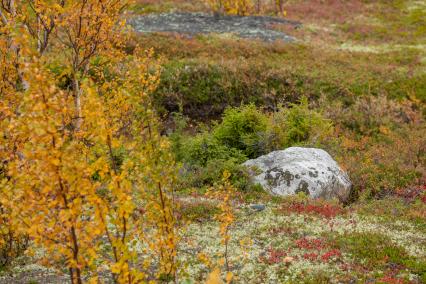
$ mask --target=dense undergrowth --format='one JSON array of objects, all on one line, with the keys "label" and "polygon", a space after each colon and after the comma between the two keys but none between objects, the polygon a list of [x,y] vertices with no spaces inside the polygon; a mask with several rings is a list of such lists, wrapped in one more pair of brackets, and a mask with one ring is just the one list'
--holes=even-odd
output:
[{"label": "dense undergrowth", "polygon": [[184,132],[186,121],[180,114],[175,116],[178,129],[171,136],[174,151],[178,160],[184,163],[185,187],[200,187],[213,184],[225,169],[234,173],[233,178],[240,188],[247,189],[249,183],[243,168],[239,165],[247,159],[257,157],[271,151],[297,145],[324,148],[334,155],[349,173],[354,183],[354,198],[378,198],[414,186],[420,191],[424,183],[425,147],[424,127],[421,115],[415,112],[408,101],[399,105],[383,97],[357,99],[351,110],[338,103],[323,104],[316,110],[309,109],[306,98],[299,103],[291,104],[287,107],[280,107],[274,112],[265,112],[257,108],[253,104],[236,108],[230,108],[225,111],[221,121],[209,126],[200,127],[199,133],[194,136]]},{"label": "dense undergrowth", "polygon": [[[163,111],[177,111],[181,106],[186,115],[197,118],[214,117],[221,113],[228,104],[238,106],[241,102],[246,103],[252,102],[271,108],[282,102],[295,102],[303,96],[316,99],[325,94],[329,99],[339,100],[350,106],[356,97],[384,95],[393,99],[411,98],[424,104],[426,90],[425,77],[420,60],[424,55],[420,50],[411,49],[381,53],[355,53],[348,51],[339,51],[303,44],[287,45],[279,43],[267,44],[256,42],[248,44],[247,40],[233,40],[207,37],[203,36],[193,39],[178,38],[157,35],[146,36],[143,40],[154,46],[159,54],[165,59],[161,82],[156,94],[156,102]],[[423,108],[422,104],[418,104],[419,109]]]},{"label": "dense undergrowth", "polygon": [[[423,53],[415,50],[380,53],[357,53],[319,48],[304,44],[293,45],[252,43],[249,48],[243,41],[202,37],[190,40],[172,38],[178,42],[171,48],[165,49],[171,38],[159,35],[148,36],[147,40],[155,44],[166,61],[162,78],[155,100],[159,111],[165,113],[176,112],[190,123],[187,128],[183,127],[172,136],[179,137],[179,143],[191,145],[190,149],[197,149],[194,141],[212,151],[210,155],[223,167],[209,166],[208,158],[199,156],[206,173],[212,173],[212,176],[198,176],[202,171],[196,171],[196,184],[200,185],[199,179],[214,182],[214,176],[221,176],[213,170],[225,167],[229,168],[243,160],[240,152],[235,152],[236,147],[227,152],[222,143],[217,149],[217,139],[212,139],[214,135],[207,135],[205,131],[213,133],[218,126],[212,126],[209,120],[217,120],[229,104],[238,107],[242,104],[257,105],[257,112],[269,117],[298,105],[302,98],[307,98],[312,112],[318,112],[334,126],[334,131],[328,134],[328,139],[319,145],[334,154],[353,177],[357,196],[371,197],[387,195],[394,190],[411,186],[421,186],[424,182],[424,130],[425,73],[421,71],[423,65],[418,63]],[[265,141],[256,141],[263,149],[245,157],[250,158],[278,148],[267,146],[264,129],[253,129],[251,135],[261,137]],[[194,138],[179,134],[186,129],[188,133],[201,132]],[[282,143],[281,147],[291,146],[296,143]],[[236,140],[242,138],[234,131]],[[183,160],[191,165],[191,159]],[[201,121],[203,126],[195,126]],[[184,158],[178,153],[179,160]]]},{"label": "dense undergrowth", "polygon": [[186,135],[182,131],[186,123],[181,116],[176,116],[179,129],[171,135],[174,151],[178,161],[184,162],[186,187],[197,187],[214,184],[225,170],[234,173],[234,181],[240,189],[247,189],[250,183],[244,169],[240,164],[250,158],[254,158],[272,151],[286,148],[293,145],[319,146],[333,131],[332,124],[319,113],[309,109],[307,99],[303,98],[299,104],[293,104],[288,107],[278,107],[277,111],[269,114],[263,112],[252,104],[236,108],[226,108],[221,123],[215,122],[208,130],[204,130],[194,136]]},{"label": "dense undergrowth", "polygon": [[[322,147],[334,155],[350,174],[354,183],[354,199],[361,198],[381,197],[411,187],[420,188],[424,185],[425,144],[424,131],[426,80],[424,50],[417,48],[424,41],[422,7],[408,1],[395,1],[388,5],[381,2],[362,2],[354,1],[347,5],[336,0],[320,4],[315,1],[297,2],[286,4],[290,19],[303,20],[305,26],[299,30],[285,30],[296,36],[300,36],[304,39],[295,44],[285,44],[278,42],[271,44],[217,36],[197,36],[193,38],[155,34],[135,38],[134,42],[143,41],[153,45],[164,62],[161,80],[155,96],[156,108],[173,122],[169,113],[179,113],[180,120],[187,121],[187,128],[181,125],[173,135],[177,157],[195,180],[185,178],[188,186],[211,184],[220,176],[219,169],[225,168],[236,172],[235,176],[244,176],[237,165],[245,159],[252,158],[273,150],[297,144],[302,141],[281,142],[273,148],[267,140],[271,138],[271,117],[292,109],[300,104],[301,98],[306,98],[311,113],[318,113],[333,126],[333,130],[327,134],[327,138],[314,144],[306,140],[305,145]],[[250,143],[257,146],[247,149],[233,141],[219,141],[217,131],[227,127],[230,113],[240,113],[248,109],[257,114],[258,118],[239,116],[247,124],[254,123],[258,128],[242,135],[233,128],[234,138],[239,144]],[[361,50],[335,47],[343,42],[360,42],[370,49]],[[373,49],[385,43],[398,48]],[[366,33],[373,41],[359,34],[354,28]],[[406,30],[398,30],[397,25],[403,25]],[[376,29],[372,30],[368,28],[373,22]],[[403,47],[399,40],[405,36]],[[244,187],[246,183],[235,177]],[[318,28],[311,29],[314,21]],[[230,111],[229,106],[240,108]],[[287,131],[284,123],[280,129]],[[127,48],[132,49],[133,42]]]}]

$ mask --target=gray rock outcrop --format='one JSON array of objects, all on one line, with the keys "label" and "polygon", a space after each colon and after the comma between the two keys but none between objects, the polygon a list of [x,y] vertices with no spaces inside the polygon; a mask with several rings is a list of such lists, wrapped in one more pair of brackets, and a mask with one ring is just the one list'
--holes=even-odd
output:
[{"label": "gray rock outcrop", "polygon": [[215,33],[222,34],[234,34],[242,38],[246,38],[251,39],[255,38],[271,42],[277,40],[281,40],[285,42],[294,42],[295,38],[272,28],[272,26],[281,25],[286,25],[296,28],[300,27],[301,23],[288,20],[282,18],[263,16],[244,16],[246,17],[228,15],[224,15],[217,18],[214,15],[202,13],[164,13],[162,14],[152,14],[136,16],[129,19],[129,24],[133,26],[136,31],[145,33],[158,32],[176,33],[190,35]]},{"label": "gray rock outcrop", "polygon": [[347,174],[340,168],[335,160],[324,150],[315,148],[291,147],[284,150],[276,151],[270,153],[259,158],[246,161],[243,165],[251,169],[252,177],[253,182],[259,184],[266,190],[272,194],[282,196],[295,194],[303,192],[312,198],[337,199],[343,202],[347,200],[350,194],[352,185]]}]

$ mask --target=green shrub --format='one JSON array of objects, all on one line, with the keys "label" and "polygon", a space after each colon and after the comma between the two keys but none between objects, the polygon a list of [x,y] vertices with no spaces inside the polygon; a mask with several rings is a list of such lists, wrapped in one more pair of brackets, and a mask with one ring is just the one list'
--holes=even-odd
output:
[{"label": "green shrub", "polygon": [[255,158],[274,150],[278,150],[297,145],[302,145],[317,146],[333,133],[333,127],[331,121],[323,117],[322,114],[314,110],[309,109],[307,97],[303,97],[299,103],[292,103],[287,107],[279,106],[278,111],[268,114],[263,113],[253,105],[249,105],[236,108],[230,108],[225,111],[222,122],[213,128],[213,137],[221,144],[225,145],[230,148],[241,150],[248,158]]},{"label": "green shrub", "polygon": [[184,133],[184,129],[186,126],[186,120],[181,114],[175,114],[175,119],[176,131],[169,136],[172,143],[172,149],[177,160],[183,164],[183,169],[181,172],[181,188],[188,188],[196,187],[200,188],[213,185],[216,181],[220,180],[225,170],[231,173],[231,180],[238,188],[242,189],[246,187],[248,183],[248,176],[242,173],[244,169],[239,165],[248,158],[240,150],[228,147],[222,144],[207,131],[202,132],[195,136],[189,136]]},{"label": "green shrub", "polygon": [[213,138],[217,140],[221,144],[233,149],[241,150],[248,158],[254,158],[264,153],[263,136],[264,138],[267,127],[267,116],[260,111],[252,104],[238,108],[229,108],[225,110],[222,122],[214,127],[213,134]]},{"label": "green shrub", "polygon": [[178,161],[182,162],[186,170],[183,178],[184,187],[200,187],[213,185],[217,181],[221,179],[223,171],[226,170],[231,173],[231,180],[236,188],[245,189],[250,187],[248,176],[241,164],[249,158],[255,158],[270,151],[280,149],[294,145],[306,144],[311,145],[318,144],[332,129],[331,123],[319,113],[309,109],[307,99],[303,99],[299,104],[293,104],[288,108],[281,107],[278,112],[270,114],[264,113],[252,104],[235,108],[229,108],[224,112],[222,121],[213,125],[211,131],[204,131],[194,136],[185,135],[183,130],[186,126],[186,122],[182,115],[175,115],[176,131],[170,135],[173,150]]},{"label": "green shrub", "polygon": [[174,154],[175,154],[176,160],[181,161],[183,160],[184,156],[183,145],[186,140],[186,138],[184,132],[188,122],[188,118],[186,117],[181,113],[172,113],[172,117],[175,128],[175,129],[171,134],[170,132],[169,138],[171,142],[171,149]]},{"label": "green shrub", "polygon": [[246,155],[240,150],[235,148],[229,147],[221,143],[211,135],[207,132],[203,132],[193,137],[189,137],[184,141],[182,141],[178,155],[184,163],[205,167],[210,161],[215,160],[235,160],[236,163],[241,163],[247,159]]},{"label": "green shrub", "polygon": [[271,114],[268,126],[269,148],[272,150],[281,149],[295,145],[317,145],[328,136],[332,134],[333,127],[331,121],[323,117],[319,112],[309,109],[307,97],[303,97],[298,104],[291,104],[289,108],[280,107],[278,112]]},{"label": "green shrub", "polygon": [[187,165],[181,175],[181,188],[205,188],[213,185],[221,179],[224,171],[231,173],[230,180],[235,187],[241,190],[248,190],[251,186],[248,174],[245,168],[241,166],[240,162],[233,158],[227,160],[223,159],[213,159],[208,161],[205,166],[195,165]]}]

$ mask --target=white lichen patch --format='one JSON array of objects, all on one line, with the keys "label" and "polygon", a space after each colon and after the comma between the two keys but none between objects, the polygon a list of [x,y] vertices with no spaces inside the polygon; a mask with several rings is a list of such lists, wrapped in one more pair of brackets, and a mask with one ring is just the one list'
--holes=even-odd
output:
[{"label": "white lichen patch", "polygon": [[411,11],[414,10],[426,9],[426,2],[422,0],[417,0],[415,1],[406,1],[405,5],[407,10]]},{"label": "white lichen patch", "polygon": [[335,48],[342,50],[354,52],[373,53],[379,54],[380,53],[385,53],[404,50],[411,49],[422,51],[426,50],[426,45],[422,44],[409,44],[405,45],[401,44],[376,44],[378,45],[366,44],[362,45],[349,42],[346,42]]}]

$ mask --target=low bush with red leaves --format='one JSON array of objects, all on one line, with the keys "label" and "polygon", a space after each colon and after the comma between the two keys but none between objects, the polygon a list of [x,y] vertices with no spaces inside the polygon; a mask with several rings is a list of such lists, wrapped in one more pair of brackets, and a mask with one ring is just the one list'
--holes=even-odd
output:
[{"label": "low bush with red leaves", "polygon": [[302,255],[303,258],[312,262],[316,261],[327,262],[331,260],[340,258],[342,254],[339,249],[331,248],[330,244],[324,240],[319,238],[309,239],[304,237],[295,241],[295,246],[299,249],[307,250],[307,252]]},{"label": "low bush with red leaves", "polygon": [[304,214],[318,215],[327,218],[333,218],[344,213],[344,209],[340,206],[322,202],[313,202],[315,203],[307,202],[293,202],[289,205],[284,205],[282,208],[283,211]]},{"label": "low bush with red leaves", "polygon": [[285,250],[273,248],[274,247],[270,247],[267,251],[266,256],[264,256],[260,257],[260,261],[266,263],[270,265],[279,263],[283,261],[284,257],[288,256],[287,255],[287,253]]},{"label": "low bush with red leaves", "polygon": [[422,202],[426,204],[426,183],[422,185],[414,186],[406,188],[400,189],[396,189],[394,193],[394,195],[395,195],[408,201],[414,201],[418,199],[422,201]]},{"label": "low bush with red leaves", "polygon": [[295,241],[295,243],[296,247],[300,249],[313,250],[320,250],[324,249],[327,245],[325,241],[321,239],[309,239],[304,237]]}]

